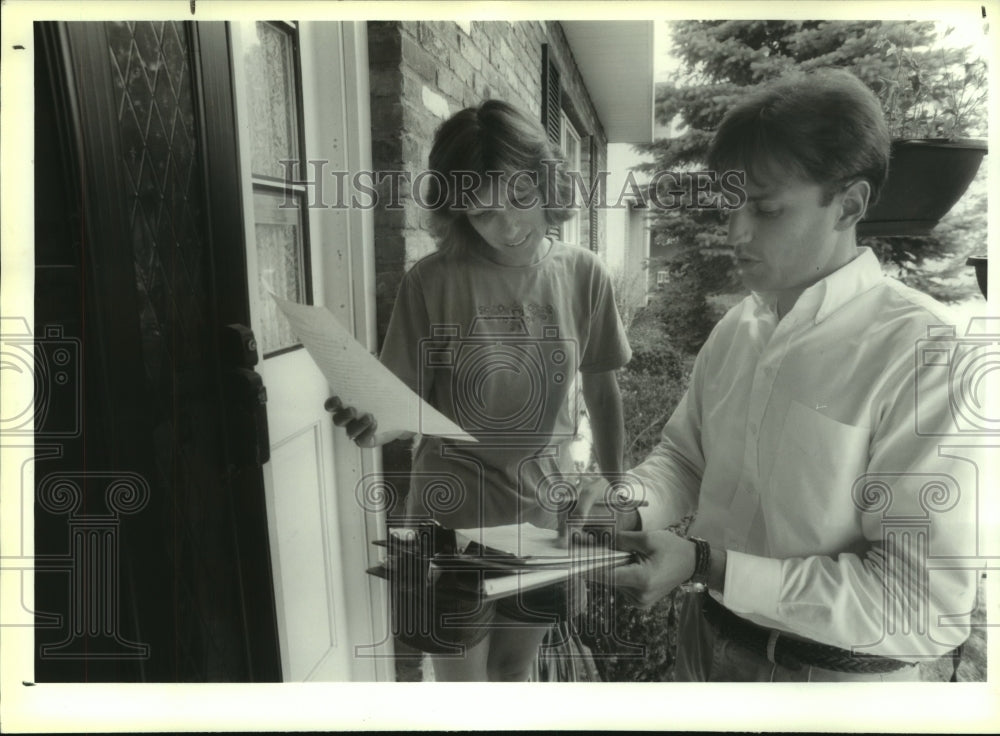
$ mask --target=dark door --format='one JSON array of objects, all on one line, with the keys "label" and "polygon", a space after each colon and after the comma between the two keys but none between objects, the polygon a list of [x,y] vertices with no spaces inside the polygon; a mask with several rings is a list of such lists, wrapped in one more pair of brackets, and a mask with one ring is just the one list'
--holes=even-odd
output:
[{"label": "dark door", "polygon": [[227,32],[223,23],[120,22],[36,24],[36,404],[35,427],[36,679],[40,681],[269,681],[280,677],[259,441],[251,426],[260,409],[251,371],[236,369],[249,355],[228,325],[249,322],[245,255]]}]

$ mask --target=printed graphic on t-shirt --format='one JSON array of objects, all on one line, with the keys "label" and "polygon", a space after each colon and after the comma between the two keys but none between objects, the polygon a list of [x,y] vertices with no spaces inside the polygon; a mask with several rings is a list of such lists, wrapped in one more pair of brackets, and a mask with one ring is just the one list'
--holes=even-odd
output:
[{"label": "printed graphic on t-shirt", "polygon": [[552,322],[554,317],[554,310],[551,304],[532,303],[490,304],[478,304],[478,316],[499,320],[505,318],[514,321],[522,321],[529,326],[539,322],[544,323]]}]

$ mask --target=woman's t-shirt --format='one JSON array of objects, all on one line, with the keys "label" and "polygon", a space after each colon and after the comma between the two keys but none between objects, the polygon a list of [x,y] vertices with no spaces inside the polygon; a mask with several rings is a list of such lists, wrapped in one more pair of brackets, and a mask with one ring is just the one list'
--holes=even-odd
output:
[{"label": "woman's t-shirt", "polygon": [[575,470],[569,448],[577,433],[576,373],[603,372],[623,367],[632,356],[614,300],[610,277],[597,255],[580,247],[554,242],[542,261],[528,266],[505,266],[489,260],[471,248],[456,254],[434,253],[417,262],[403,277],[381,354],[381,361],[421,396],[479,441],[475,443],[422,435],[415,451],[406,514],[412,517],[431,517],[450,528],[489,526],[524,521],[551,528],[555,522],[553,491]]}]

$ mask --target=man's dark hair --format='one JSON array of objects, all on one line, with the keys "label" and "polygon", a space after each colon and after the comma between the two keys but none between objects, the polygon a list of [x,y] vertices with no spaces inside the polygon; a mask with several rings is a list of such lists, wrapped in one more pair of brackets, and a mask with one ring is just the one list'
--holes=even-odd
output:
[{"label": "man's dark hair", "polygon": [[876,202],[888,172],[890,141],[887,125],[879,102],[871,90],[852,74],[843,69],[824,69],[806,73],[796,72],[763,85],[741,100],[726,113],[717,131],[708,155],[709,165],[717,171],[746,170],[748,178],[756,180],[770,180],[782,170],[794,173],[823,187],[824,204],[828,204],[834,194],[855,180],[866,179],[871,187],[869,207]]}]

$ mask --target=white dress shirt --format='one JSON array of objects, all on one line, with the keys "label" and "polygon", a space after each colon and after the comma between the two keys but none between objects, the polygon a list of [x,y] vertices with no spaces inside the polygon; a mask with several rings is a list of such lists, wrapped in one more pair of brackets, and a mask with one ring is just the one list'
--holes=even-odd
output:
[{"label": "white dress shirt", "polygon": [[945,653],[966,639],[975,596],[976,520],[978,489],[975,418],[963,417],[946,362],[962,349],[963,326],[954,337],[934,325],[953,325],[942,305],[882,274],[876,257],[866,247],[847,265],[804,291],[791,311],[779,321],[772,299],[755,293],[726,313],[696,358],[688,390],[663,430],[660,443],[634,473],[642,482],[650,506],[641,509],[642,529],[662,528],[697,510],[690,532],[729,552],[722,604],[758,624],[847,649],[913,661]]}]

